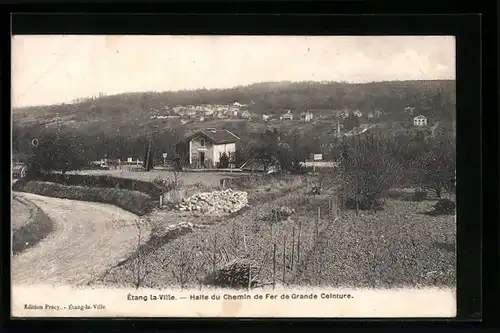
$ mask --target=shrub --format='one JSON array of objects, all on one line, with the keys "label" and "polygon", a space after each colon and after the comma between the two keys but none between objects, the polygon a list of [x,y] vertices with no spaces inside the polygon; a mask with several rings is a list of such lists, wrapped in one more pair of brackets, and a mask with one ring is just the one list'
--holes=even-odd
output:
[{"label": "shrub", "polygon": [[[384,209],[382,201],[369,199],[366,197],[360,197],[362,198],[358,198],[358,209],[361,210],[370,210],[379,211]],[[345,207],[349,209],[356,209],[356,199],[352,198],[347,198],[345,203]]]},{"label": "shrub", "polygon": [[425,191],[420,190],[416,190],[412,195],[410,200],[413,201],[422,201],[426,199],[427,197],[427,192]]},{"label": "shrub", "polygon": [[219,162],[218,168],[229,168],[229,157],[224,151],[221,156]]},{"label": "shrub", "polygon": [[143,215],[151,211],[155,208],[157,203],[147,194],[137,191],[132,191],[123,189],[101,188],[95,188],[79,186],[68,186],[50,182],[30,181],[24,185],[20,191],[42,195],[51,197],[85,201],[106,203],[114,205],[138,215]]},{"label": "shrub", "polygon": [[445,215],[454,214],[456,206],[454,202],[448,199],[442,199],[437,202],[433,207],[433,209],[430,213],[432,214],[430,215]]},{"label": "shrub", "polygon": [[267,219],[272,222],[277,222],[288,219],[291,216],[295,213],[295,210],[288,207],[282,206],[284,207],[273,208],[270,213]]}]

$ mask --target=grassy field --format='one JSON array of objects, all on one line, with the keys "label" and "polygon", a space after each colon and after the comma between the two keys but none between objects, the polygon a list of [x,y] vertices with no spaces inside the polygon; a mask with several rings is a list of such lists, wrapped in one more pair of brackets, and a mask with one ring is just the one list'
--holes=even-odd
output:
[{"label": "grassy field", "polygon": [[[385,210],[372,214],[363,213],[358,217],[351,211],[337,212],[331,194],[311,195],[307,193],[312,182],[298,176],[295,180],[272,183],[259,183],[252,187],[247,184],[251,206],[234,216],[209,218],[193,213],[164,212],[162,216],[152,223],[160,227],[182,222],[189,222],[207,227],[174,239],[169,239],[143,257],[141,263],[147,273],[142,282],[144,287],[166,287],[173,286],[198,287],[203,278],[216,267],[236,258],[252,259],[259,267],[259,276],[263,282],[290,285],[320,285],[361,287],[418,286],[455,286],[455,219],[454,215],[430,217],[423,213],[432,209],[435,200],[416,202],[388,199]],[[134,272],[139,262],[131,262],[111,270],[96,283],[130,286],[135,284]],[[295,215],[283,221],[274,221],[270,216],[271,209],[282,206],[295,208]]]},{"label": "grassy field", "polygon": [[423,214],[431,210],[436,201],[432,200],[419,202],[400,201],[391,199],[386,202],[385,210],[372,214],[356,216],[354,212],[347,212],[335,223],[326,225],[320,235],[321,251],[311,255],[300,275],[300,280],[305,283],[318,284],[329,284],[337,286],[370,287],[446,286],[450,287],[455,286],[456,236],[456,221],[454,215],[430,216]]}]

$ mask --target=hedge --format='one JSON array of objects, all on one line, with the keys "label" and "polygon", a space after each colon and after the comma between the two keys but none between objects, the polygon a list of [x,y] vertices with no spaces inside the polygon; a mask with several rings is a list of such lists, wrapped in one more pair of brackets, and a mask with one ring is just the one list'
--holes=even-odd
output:
[{"label": "hedge", "polygon": [[105,203],[114,205],[140,216],[151,212],[157,205],[156,201],[150,196],[142,192],[123,189],[109,188],[100,188],[80,186],[69,186],[51,182],[31,181],[27,181],[21,186],[22,182],[16,187],[23,187],[15,190],[51,197],[69,199],[75,200]]},{"label": "hedge", "polygon": [[162,189],[153,183],[151,182],[125,178],[115,177],[107,175],[78,175],[48,174],[42,174],[28,180],[56,183],[71,186],[82,186],[102,188],[124,189],[126,190],[142,192],[158,198],[162,193]]}]

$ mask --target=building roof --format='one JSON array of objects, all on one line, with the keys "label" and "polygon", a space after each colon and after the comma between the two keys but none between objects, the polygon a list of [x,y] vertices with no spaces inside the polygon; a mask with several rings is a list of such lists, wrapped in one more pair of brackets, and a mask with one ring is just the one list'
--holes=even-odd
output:
[{"label": "building roof", "polygon": [[200,131],[188,136],[185,140],[190,141],[196,137],[200,136],[204,137],[215,144],[234,143],[241,139],[239,137],[230,131],[223,129],[225,130],[208,131],[204,130]]},{"label": "building roof", "polygon": [[421,115],[414,117],[414,119],[426,119],[426,117],[422,115]]}]

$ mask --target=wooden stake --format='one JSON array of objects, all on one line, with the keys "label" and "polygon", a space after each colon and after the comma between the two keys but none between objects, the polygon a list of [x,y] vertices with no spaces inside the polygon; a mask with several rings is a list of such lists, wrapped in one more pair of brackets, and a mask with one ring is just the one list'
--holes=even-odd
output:
[{"label": "wooden stake", "polygon": [[301,241],[300,243],[301,237],[301,221],[299,221],[298,239],[297,240],[297,266],[300,265],[300,249]]},{"label": "wooden stake", "polygon": [[293,272],[294,264],[294,257],[295,239],[295,227],[293,227],[292,232],[292,240],[291,253],[290,268]]},{"label": "wooden stake", "polygon": [[252,263],[249,263],[248,281],[248,289],[250,292],[251,288],[251,277],[252,279],[251,273]]},{"label": "wooden stake", "polygon": [[216,268],[216,258],[217,242],[217,236],[214,232],[214,241],[213,252],[213,256],[212,260],[213,260],[212,264],[213,268],[213,272],[215,272]]},{"label": "wooden stake", "polygon": [[276,245],[274,242],[273,247],[273,290],[275,289],[276,281]]},{"label": "wooden stake", "polygon": [[284,285],[286,282],[286,234],[284,235],[283,248],[283,265],[282,269],[283,283]]}]

